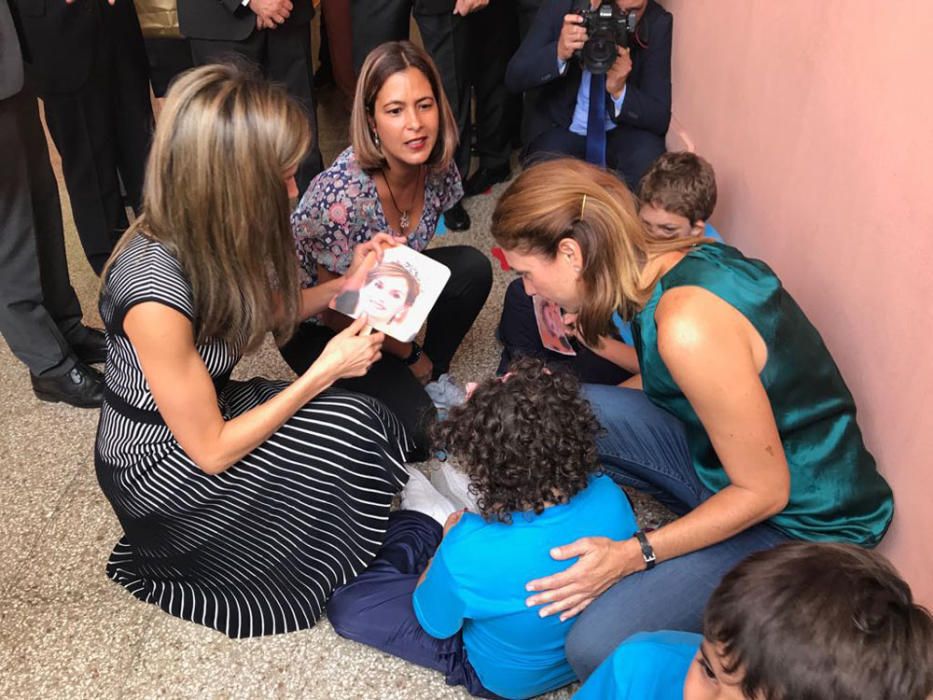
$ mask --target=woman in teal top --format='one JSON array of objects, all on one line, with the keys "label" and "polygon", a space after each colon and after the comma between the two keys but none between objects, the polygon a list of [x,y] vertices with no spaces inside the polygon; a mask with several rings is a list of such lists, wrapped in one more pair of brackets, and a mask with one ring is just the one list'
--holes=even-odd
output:
[{"label": "woman in teal top", "polygon": [[850,393],[819,335],[767,265],[744,257],[737,249],[698,237],[657,237],[641,225],[633,196],[614,176],[575,160],[544,162],[525,171],[501,197],[493,217],[493,233],[511,267],[522,276],[527,293],[541,295],[575,315],[575,334],[585,343],[598,348],[615,312],[633,322],[640,372],[621,386],[589,386],[586,392],[605,430],[598,443],[605,470],[620,482],[650,493],[683,517],[656,530],[624,540],[585,538],[551,550],[554,559],[577,561],[562,573],[529,582],[528,605],[542,605],[542,615],[560,614],[562,620],[583,613],[568,637],[565,651],[582,680],[622,641],[635,632],[662,629],[699,631],[703,606],[724,572],[749,554],[791,539],[849,542],[870,548],[880,542],[893,516],[893,498],[861,438]]}]

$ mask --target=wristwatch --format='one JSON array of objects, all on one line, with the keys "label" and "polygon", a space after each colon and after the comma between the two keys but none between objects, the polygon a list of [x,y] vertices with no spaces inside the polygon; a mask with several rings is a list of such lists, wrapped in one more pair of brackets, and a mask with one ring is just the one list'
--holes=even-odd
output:
[{"label": "wristwatch", "polygon": [[423,356],[423,349],[417,342],[413,341],[411,343],[411,351],[407,358],[403,359],[403,361],[408,367],[414,364]]},{"label": "wristwatch", "polygon": [[654,568],[656,564],[656,556],[652,547],[647,538],[646,534],[643,530],[639,530],[634,534],[640,545],[644,561],[646,565],[646,569],[650,570]]}]

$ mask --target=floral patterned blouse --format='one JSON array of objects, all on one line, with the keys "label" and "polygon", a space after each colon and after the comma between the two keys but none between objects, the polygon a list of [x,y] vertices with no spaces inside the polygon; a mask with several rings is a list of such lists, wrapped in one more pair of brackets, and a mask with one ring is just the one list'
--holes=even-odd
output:
[{"label": "floral patterned blouse", "polygon": [[[290,218],[301,270],[301,284],[306,288],[317,284],[317,264],[337,274],[343,274],[350,266],[353,248],[381,231],[401,235],[388,225],[373,178],[360,167],[351,147],[340,154],[332,165],[313,179]],[[419,251],[423,250],[433,238],[440,215],[463,197],[461,180],[455,164],[451,163],[444,173],[428,171],[426,175],[423,213],[417,227],[407,236],[408,246]]]}]

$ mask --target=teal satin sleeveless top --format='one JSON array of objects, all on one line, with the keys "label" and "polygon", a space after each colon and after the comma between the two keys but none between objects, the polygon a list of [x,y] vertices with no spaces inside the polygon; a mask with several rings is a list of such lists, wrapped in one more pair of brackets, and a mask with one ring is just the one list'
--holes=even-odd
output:
[{"label": "teal satin sleeveless top", "polygon": [[760,375],[771,404],[791,474],[790,499],[785,509],[769,521],[789,536],[801,540],[849,542],[870,547],[880,542],[893,517],[893,495],[863,443],[853,398],[819,334],[766,263],[744,257],[736,248],[713,242],[696,247],[661,278],[645,308],[634,318],[633,329],[644,389],[652,401],[683,421],[694,465],[701,482],[716,493],[730,482],[697,416],[668,371],[658,351],[655,311],[663,291],[680,286],[700,286],[732,305],[752,323],[767,345],[768,359]]}]

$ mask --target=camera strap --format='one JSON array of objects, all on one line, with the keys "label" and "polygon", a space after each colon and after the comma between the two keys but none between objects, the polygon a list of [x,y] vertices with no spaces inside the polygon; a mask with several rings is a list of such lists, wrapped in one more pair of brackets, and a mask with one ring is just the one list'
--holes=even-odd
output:
[{"label": "camera strap", "polygon": [[606,167],[606,91],[604,74],[594,75],[587,72],[583,76],[589,75],[590,82],[589,91],[589,105],[586,136],[585,141],[585,158],[586,162],[602,167]]}]

